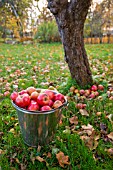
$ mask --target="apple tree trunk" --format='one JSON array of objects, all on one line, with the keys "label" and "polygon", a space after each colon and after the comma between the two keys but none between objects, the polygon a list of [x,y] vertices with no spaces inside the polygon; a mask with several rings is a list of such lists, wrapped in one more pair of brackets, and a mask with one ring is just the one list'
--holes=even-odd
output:
[{"label": "apple tree trunk", "polygon": [[75,79],[78,84],[79,85],[83,87],[88,85],[91,84],[92,84],[92,76],[87,56],[84,45],[84,40],[83,36],[84,24],[88,11],[89,5],[90,7],[91,0],[70,0],[70,2],[67,1],[69,0],[48,0],[48,7],[55,17],[58,27],[61,38],[63,44],[65,56],[65,59],[68,64],[68,65],[72,78]]}]

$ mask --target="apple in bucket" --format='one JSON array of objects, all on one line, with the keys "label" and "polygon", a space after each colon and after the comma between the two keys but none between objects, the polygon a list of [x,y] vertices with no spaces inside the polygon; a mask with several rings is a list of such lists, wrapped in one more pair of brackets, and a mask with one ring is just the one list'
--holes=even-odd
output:
[{"label": "apple in bucket", "polygon": [[15,104],[19,107],[25,109],[29,111],[46,111],[53,110],[60,107],[60,106],[64,106],[63,105],[66,101],[65,96],[63,94],[59,93],[56,91],[55,91],[48,89],[43,90],[41,89],[42,90],[36,89],[37,88],[31,86],[26,89],[24,89],[19,92],[13,92],[10,97],[14,104]]}]

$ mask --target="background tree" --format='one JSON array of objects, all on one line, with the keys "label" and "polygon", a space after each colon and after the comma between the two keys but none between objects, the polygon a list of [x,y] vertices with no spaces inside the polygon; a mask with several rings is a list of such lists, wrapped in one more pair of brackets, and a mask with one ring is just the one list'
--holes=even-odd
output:
[{"label": "background tree", "polygon": [[65,59],[68,64],[69,68],[72,78],[76,80],[76,81],[80,86],[84,86],[90,84],[92,84],[92,75],[90,69],[88,60],[86,52],[84,46],[84,41],[83,34],[84,24],[88,11],[89,8],[91,4],[91,0],[81,0],[77,1],[75,0],[71,0],[69,3],[68,0],[48,0],[48,7],[55,17],[57,23],[61,38],[64,48],[65,55]]},{"label": "background tree", "polygon": [[104,10],[103,17],[105,20],[104,28],[105,28],[108,38],[108,44],[110,42],[111,28],[113,28],[113,0],[103,0],[102,5],[104,6]]},{"label": "background tree", "polygon": [[0,3],[1,10],[0,11],[4,11],[1,9],[5,7],[6,10],[6,6],[7,7],[11,14],[9,15],[12,15],[16,17],[16,21],[17,25],[19,28],[20,37],[21,36],[23,36],[24,26],[25,20],[27,19],[28,15],[28,9],[31,5],[32,0],[18,0],[20,1],[16,0],[1,0]]},{"label": "background tree", "polygon": [[104,8],[103,4],[99,4],[97,3],[94,11],[93,12],[92,22],[93,34],[94,36],[99,37],[100,41],[100,43],[102,43],[103,29],[104,23],[105,25],[105,20],[103,16],[104,10]]}]

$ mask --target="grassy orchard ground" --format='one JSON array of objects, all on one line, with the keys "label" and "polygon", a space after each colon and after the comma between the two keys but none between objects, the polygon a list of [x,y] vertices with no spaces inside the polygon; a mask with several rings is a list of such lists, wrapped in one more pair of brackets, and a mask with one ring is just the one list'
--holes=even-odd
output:
[{"label": "grassy orchard ground", "polygon": [[[113,166],[113,122],[112,118],[113,110],[113,101],[107,94],[109,84],[113,85],[113,44],[97,45],[86,45],[86,49],[88,54],[91,67],[95,82],[103,84],[105,88],[103,92],[100,92],[100,96],[95,99],[81,101],[86,104],[86,112],[82,112],[76,108],[76,105],[79,101],[79,95],[73,92],[70,88],[73,87],[80,89],[75,82],[71,81],[67,65],[64,61],[62,45],[57,43],[58,44],[45,44],[23,45],[12,45],[0,44],[0,84],[1,88],[0,93],[0,132],[1,146],[0,150],[1,158],[1,164],[0,166],[2,170],[28,170],[41,169],[58,170],[63,169],[82,170],[112,170]],[[54,140],[48,146],[35,148],[26,146],[23,142],[18,123],[17,115],[14,108],[12,106],[9,97],[4,95],[7,90],[10,94],[17,83],[19,90],[26,88],[30,86],[45,88],[53,86],[59,90],[59,91],[68,96],[69,102],[68,108],[64,109],[62,115],[62,122],[59,126]],[[62,156],[63,158],[63,164],[62,161]],[[111,95],[113,95],[113,91]]]}]

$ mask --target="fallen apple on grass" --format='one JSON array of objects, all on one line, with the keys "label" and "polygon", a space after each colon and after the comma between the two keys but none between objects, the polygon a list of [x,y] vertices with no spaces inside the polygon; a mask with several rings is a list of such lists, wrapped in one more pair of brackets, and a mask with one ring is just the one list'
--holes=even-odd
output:
[{"label": "fallen apple on grass", "polygon": [[102,90],[104,90],[104,86],[100,84],[98,86],[98,90],[104,91]]},{"label": "fallen apple on grass", "polygon": [[93,85],[92,84],[91,91],[97,91],[98,88],[97,85]]}]

